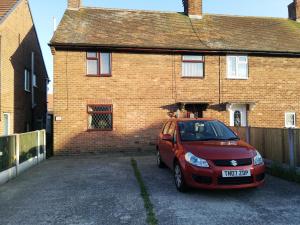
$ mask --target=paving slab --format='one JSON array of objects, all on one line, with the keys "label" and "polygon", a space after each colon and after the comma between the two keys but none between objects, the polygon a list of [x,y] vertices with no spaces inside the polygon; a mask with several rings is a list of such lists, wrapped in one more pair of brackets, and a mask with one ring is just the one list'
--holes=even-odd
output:
[{"label": "paving slab", "polygon": [[179,193],[176,189],[173,180],[172,172],[168,169],[159,169],[156,165],[155,156],[146,156],[142,157],[136,157],[137,162],[149,192],[151,196],[151,200],[154,205],[156,214],[161,225],[203,225],[201,224],[210,225],[216,224],[229,225],[240,225],[281,224],[291,224],[300,225],[300,185],[270,176],[267,176],[265,185],[261,188],[256,189],[221,191],[192,190],[187,193]]},{"label": "paving slab", "polygon": [[120,224],[132,224],[141,225],[146,224],[146,215],[142,198],[140,196],[140,190],[134,175],[130,162],[131,157],[122,156],[108,154],[108,155],[60,157],[56,157],[46,161],[35,167],[8,183],[0,187],[0,225],[25,225],[72,224],[88,225],[101,224],[105,225]]}]

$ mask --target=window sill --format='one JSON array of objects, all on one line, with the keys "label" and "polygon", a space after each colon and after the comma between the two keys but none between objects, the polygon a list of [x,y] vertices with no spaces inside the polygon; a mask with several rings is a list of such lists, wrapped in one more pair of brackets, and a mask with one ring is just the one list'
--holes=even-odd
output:
[{"label": "window sill", "polygon": [[204,76],[181,76],[181,78],[186,79],[186,78],[189,79],[204,79]]},{"label": "window sill", "polygon": [[230,80],[249,80],[249,78],[245,78],[239,77],[235,78],[237,77],[228,77],[225,79]]},{"label": "window sill", "polygon": [[87,129],[87,132],[102,132],[113,131],[113,129]]},{"label": "window sill", "polygon": [[110,74],[102,74],[98,75],[100,74],[96,75],[88,74],[85,76],[90,77],[112,77],[112,75]]},{"label": "window sill", "polygon": [[29,90],[23,90],[27,93],[31,93],[31,91]]}]

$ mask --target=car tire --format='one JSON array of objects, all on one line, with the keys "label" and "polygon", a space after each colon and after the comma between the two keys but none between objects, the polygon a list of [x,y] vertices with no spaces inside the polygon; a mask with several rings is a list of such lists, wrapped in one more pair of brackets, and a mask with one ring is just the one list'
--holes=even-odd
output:
[{"label": "car tire", "polygon": [[183,175],[181,167],[179,163],[177,162],[175,162],[174,165],[174,179],[175,185],[178,191],[181,192],[185,192],[189,189],[188,188],[185,182],[184,175]]},{"label": "car tire", "polygon": [[156,155],[156,159],[157,165],[159,168],[165,168],[165,164],[163,162],[161,158],[160,151],[158,150]]}]

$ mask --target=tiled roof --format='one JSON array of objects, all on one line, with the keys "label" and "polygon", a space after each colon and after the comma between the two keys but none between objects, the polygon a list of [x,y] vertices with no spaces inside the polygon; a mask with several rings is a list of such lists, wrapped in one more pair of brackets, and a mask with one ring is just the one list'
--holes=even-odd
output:
[{"label": "tiled roof", "polygon": [[13,8],[18,1],[19,0],[0,0],[0,20]]},{"label": "tiled roof", "polygon": [[94,8],[82,8],[79,10],[67,10],[54,36],[51,41],[51,45],[98,46],[136,48],[194,50],[222,50],[282,52],[300,53],[300,23],[286,19],[280,18],[254,17],[215,15],[204,15],[203,20],[191,19],[182,13],[159,12],[151,11],[125,10]]}]

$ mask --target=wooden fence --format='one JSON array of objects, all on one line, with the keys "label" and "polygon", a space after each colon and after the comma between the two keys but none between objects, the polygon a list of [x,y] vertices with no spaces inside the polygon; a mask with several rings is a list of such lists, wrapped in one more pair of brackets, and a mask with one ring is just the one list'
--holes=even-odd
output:
[{"label": "wooden fence", "polygon": [[300,167],[300,129],[288,129],[266,128],[244,127],[231,127],[239,136],[243,140],[247,142],[256,148],[262,154],[264,158],[277,162],[287,164],[293,167]]}]

